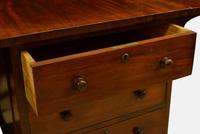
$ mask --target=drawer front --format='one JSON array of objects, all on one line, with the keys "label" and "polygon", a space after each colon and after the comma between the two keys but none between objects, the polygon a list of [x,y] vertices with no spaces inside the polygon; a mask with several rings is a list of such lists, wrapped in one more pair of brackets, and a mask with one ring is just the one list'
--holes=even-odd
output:
[{"label": "drawer front", "polygon": [[[146,88],[136,89],[128,89],[118,93],[114,91],[110,92],[110,94],[106,94],[105,92],[99,92],[98,94],[99,96],[95,95],[89,94],[91,92],[85,93],[77,93],[79,94],[77,98],[69,98],[67,101],[54,104],[49,103],[46,107],[43,108],[44,112],[48,114],[40,115],[33,120],[34,130],[38,130],[39,132],[42,131],[37,129],[41,127],[45,131],[50,131],[49,134],[60,133],[68,132],[74,130],[86,127],[98,123],[118,117],[122,115],[133,113],[139,113],[146,109],[156,107],[160,107],[164,105],[166,100],[166,83],[157,84]],[[48,106],[54,107],[57,111],[53,113],[49,114],[49,108]],[[56,129],[52,126],[59,126]]]},{"label": "drawer front", "polygon": [[121,122],[117,124],[115,124],[111,126],[100,129],[95,131],[89,132],[86,134],[167,134],[167,122],[165,114],[166,113],[161,110],[155,112],[149,113],[145,115],[137,117],[136,118]]},{"label": "drawer front", "polygon": [[151,84],[176,79],[191,74],[192,69],[195,41],[195,33],[176,26],[172,26],[169,32],[173,33],[178,31],[182,31],[177,34],[168,34],[164,36],[131,43],[91,51],[47,60],[39,61],[36,62],[27,52],[22,52],[22,60],[24,76],[26,95],[31,105],[37,114],[40,115],[56,112],[62,108],[67,106],[70,104],[77,105],[101,99],[110,94],[118,94],[126,90],[144,88]]}]

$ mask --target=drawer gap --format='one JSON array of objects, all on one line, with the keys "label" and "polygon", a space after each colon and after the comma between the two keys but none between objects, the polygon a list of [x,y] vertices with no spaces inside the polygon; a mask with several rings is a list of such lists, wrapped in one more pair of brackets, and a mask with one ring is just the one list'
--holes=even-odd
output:
[{"label": "drawer gap", "polygon": [[[166,81],[177,79],[191,74],[193,59],[196,33],[176,25],[170,24],[150,28],[147,32],[146,28],[127,32],[113,34],[69,42],[65,42],[61,44],[44,47],[32,48],[26,51],[21,51],[21,57],[24,80],[24,85],[27,99],[36,114],[40,116],[47,112],[43,108],[45,105],[54,104],[55,108],[51,108],[50,112],[59,112],[65,110],[66,104],[67,102],[71,107],[75,96],[78,95],[78,99],[84,98],[79,101],[82,105],[84,101],[92,102],[94,98],[94,94],[99,97],[119,92],[132,90],[134,88],[145,88],[138,84],[143,80],[143,86]],[[123,55],[126,55],[125,61],[121,60]],[[85,95],[88,97],[83,97]]]},{"label": "drawer gap", "polygon": [[88,51],[100,49],[123,44],[145,40],[163,36],[176,34],[178,33],[182,33],[186,31],[187,30],[183,28],[176,25],[168,24],[170,25],[153,26],[155,27],[148,28],[148,32],[146,29],[142,28],[136,30],[128,31],[117,33],[101,36],[79,40],[66,42],[61,43],[57,44],[49,45],[35,48],[31,48],[27,50],[34,59],[36,62],[48,59],[50,59],[65,56],[84,52],[88,52]]}]

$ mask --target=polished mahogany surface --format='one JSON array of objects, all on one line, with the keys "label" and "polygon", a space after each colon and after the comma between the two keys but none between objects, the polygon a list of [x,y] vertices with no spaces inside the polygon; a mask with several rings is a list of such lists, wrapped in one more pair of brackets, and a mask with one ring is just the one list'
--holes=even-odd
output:
[{"label": "polished mahogany surface", "polygon": [[16,45],[23,44],[35,41],[39,41],[48,39],[52,39],[93,32],[110,29],[118,27],[128,26],[139,23],[145,23],[154,20],[159,20],[176,19],[182,17],[196,16],[196,15],[200,14],[200,1],[196,0],[128,0],[56,0],[52,1],[42,0],[35,0],[31,1],[25,0],[1,0],[0,9],[0,47],[12,46]]}]

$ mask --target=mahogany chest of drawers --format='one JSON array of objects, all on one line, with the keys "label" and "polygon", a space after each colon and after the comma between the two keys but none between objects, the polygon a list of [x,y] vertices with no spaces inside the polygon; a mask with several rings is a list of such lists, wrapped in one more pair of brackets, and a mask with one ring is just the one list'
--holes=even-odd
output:
[{"label": "mahogany chest of drawers", "polygon": [[0,119],[2,128],[5,134],[123,134],[167,134],[172,80],[190,75],[192,71],[194,52],[195,47],[196,33],[184,28],[183,25],[191,18],[200,14],[200,2],[192,0],[188,2],[158,0],[148,1],[130,0],[124,1],[118,0],[94,1],[90,0],[46,1],[37,0],[33,2],[19,1],[8,1],[4,0],[0,6],[2,18],[0,22],[0,101],[1,114]]}]

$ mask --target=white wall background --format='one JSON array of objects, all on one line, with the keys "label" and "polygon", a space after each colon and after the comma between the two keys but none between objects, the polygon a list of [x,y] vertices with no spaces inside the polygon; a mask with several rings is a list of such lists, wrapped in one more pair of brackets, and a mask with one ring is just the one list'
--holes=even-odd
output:
[{"label": "white wall background", "polygon": [[[187,28],[197,32],[197,42],[196,46],[194,64],[193,73],[191,76],[180,79],[173,82],[173,86],[171,104],[170,116],[169,123],[169,127],[168,134],[200,134],[200,16],[189,21],[185,26]],[[2,134],[1,129],[0,130],[0,134]]]},{"label": "white wall background", "polygon": [[169,127],[168,134],[200,134],[200,16],[191,20],[187,23],[186,23],[185,27],[194,31],[197,32],[197,42],[196,46],[194,64],[193,69],[193,73],[191,76],[180,79],[173,82],[173,86],[171,104]]}]

